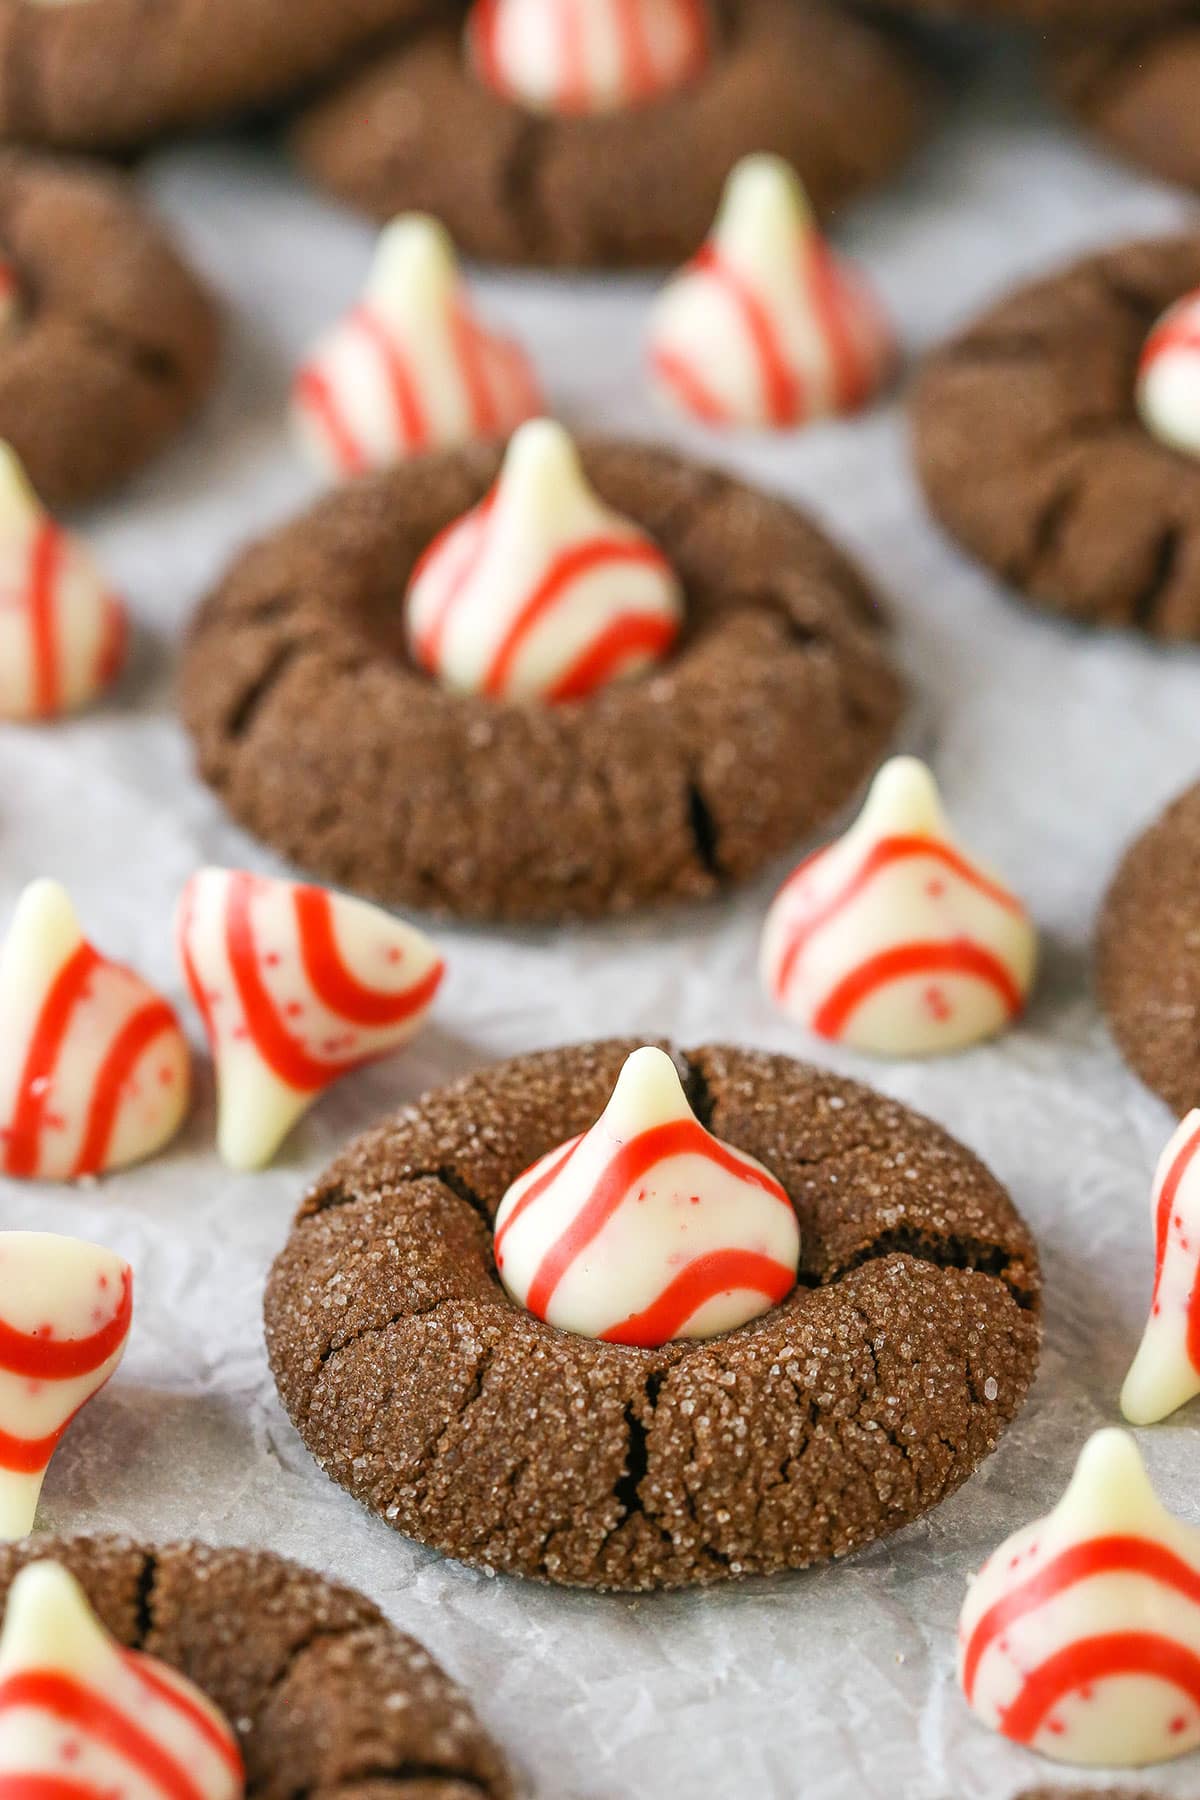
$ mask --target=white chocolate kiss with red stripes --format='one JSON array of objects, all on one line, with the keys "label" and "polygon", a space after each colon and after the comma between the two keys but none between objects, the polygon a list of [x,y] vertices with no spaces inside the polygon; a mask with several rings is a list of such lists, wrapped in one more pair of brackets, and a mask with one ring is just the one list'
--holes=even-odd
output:
[{"label": "white chocolate kiss with red stripes", "polygon": [[124,609],[108,588],[85,544],[62,529],[41,507],[13,450],[0,442],[0,720],[47,719],[83,707],[117,678],[124,661],[127,630]]},{"label": "white chocolate kiss with red stripes", "polygon": [[418,214],[395,219],[382,233],[363,299],[319,344],[299,372],[293,392],[293,416],[303,445],[321,469],[340,478],[390,466],[411,456],[480,439],[503,437],[542,409],[538,385],[528,359],[518,344],[485,330],[473,313],[448,234],[438,222]]},{"label": "white chocolate kiss with red stripes", "polygon": [[30,1564],[17,1575],[10,1588],[0,1646],[0,1794],[16,1800],[241,1800],[246,1788],[242,1758],[231,1726],[204,1694],[176,1670],[141,1652],[124,1650],[104,1629],[75,1578],[64,1567],[48,1561]]},{"label": "white chocolate kiss with red stripes", "polygon": [[891,375],[897,357],[892,329],[861,274],[831,252],[818,230],[799,179],[783,160],[758,154],[741,162],[730,176],[714,231],[696,258],[667,285],[656,304],[650,330],[650,357],[656,383],[672,405],[712,426],[784,430],[863,407]]},{"label": "white chocolate kiss with red stripes", "polygon": [[1151,1309],[1142,1341],[1121,1393],[1121,1409],[1132,1424],[1145,1425],[1160,1421],[1200,1393],[1200,1110],[1193,1110],[1174,1133],[1159,1162],[1152,1197],[1152,1214],[1155,1238],[1155,1281]]},{"label": "white chocolate kiss with red stripes", "polygon": [[0,1174],[46,1180],[76,1180],[119,1168],[152,1156],[176,1133],[186,1112],[190,1093],[190,1055],[179,1021],[169,1004],[134,972],[101,956],[84,938],[68,894],[57,883],[42,880],[25,889],[0,952]]},{"label": "white chocolate kiss with red stripes", "polygon": [[859,819],[844,837],[804,862],[784,886],[767,915],[760,964],[766,989],[786,1014],[819,1036],[879,1055],[912,1056],[950,1052],[994,1034],[1021,1013],[1032,985],[1036,962],[1036,932],[1022,904],[955,843],[930,771],[915,758],[894,758],[879,772]]},{"label": "white chocolate kiss with red stripes", "polygon": [[628,1057],[604,1113],[589,1131],[548,1154],[512,1184],[496,1215],[494,1244],[497,1269],[508,1292],[534,1315],[563,1330],[607,1341],[650,1347],[678,1338],[706,1338],[742,1325],[782,1301],[795,1285],[800,1245],[798,1222],[785,1190],[760,1163],[712,1136],[694,1115],[670,1056],[647,1046]]},{"label": "white chocolate kiss with red stripes", "polygon": [[643,671],[665,655],[678,635],[684,613],[681,587],[665,556],[645,533],[604,505],[589,486],[570,436],[555,422],[540,419],[523,426],[511,440],[497,484],[485,501],[439,535],[417,566],[408,591],[406,625],[414,659],[449,688],[502,700],[533,698],[561,701],[581,698],[610,681]]},{"label": "white chocolate kiss with red stripes", "polygon": [[218,1144],[224,1159],[236,1169],[255,1169],[268,1163],[291,1128],[323,1091],[348,1072],[385,1057],[409,1041],[421,1026],[440,984],[445,966],[424,935],[375,906],[316,887],[209,867],[196,874],[185,888],[177,914],[177,944],[189,988],[203,1019],[215,1063],[218,1092]]},{"label": "white chocolate kiss with red stripes", "polygon": [[113,1375],[124,1353],[132,1318],[132,1271],[115,1253],[76,1239],[39,1233],[0,1232],[0,1541],[21,1538],[32,1529],[46,1468],[73,1418]]},{"label": "white chocolate kiss with red stripes", "polygon": [[959,1627],[959,1680],[971,1708],[994,1731],[1053,1759],[1078,1765],[1134,1767],[1175,1758],[1200,1746],[1200,1533],[1169,1514],[1154,1493],[1133,1438],[1119,1430],[1104,1430],[1088,1441],[1063,1500],[1049,1516],[1015,1534],[996,1551],[970,1586]]},{"label": "white chocolate kiss with red stripes", "polygon": [[1165,445],[1191,457],[1200,457],[1200,290],[1181,299],[1162,316],[1148,337],[1138,366],[1137,405],[1146,428]]},{"label": "white chocolate kiss with red stripes", "polygon": [[713,54],[713,28],[707,0],[475,0],[467,25],[467,54],[482,82],[503,98],[538,112],[570,116],[609,113],[650,103],[697,81],[709,65]]}]

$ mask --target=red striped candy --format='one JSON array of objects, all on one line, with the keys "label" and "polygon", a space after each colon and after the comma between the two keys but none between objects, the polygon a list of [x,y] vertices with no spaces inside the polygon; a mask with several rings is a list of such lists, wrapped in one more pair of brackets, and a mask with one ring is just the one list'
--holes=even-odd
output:
[{"label": "red striped candy", "polygon": [[1156,1423],[1200,1393],[1200,1110],[1194,1110],[1181,1124],[1161,1157],[1152,1197],[1155,1244],[1155,1281],[1150,1313],[1139,1351],[1122,1390],[1121,1405],[1126,1417],[1136,1425]]},{"label": "red striped candy", "polygon": [[0,1647],[0,1800],[240,1800],[246,1788],[243,1762],[232,1728],[203,1694],[175,1670],[142,1653],[123,1650],[104,1630],[75,1579],[61,1566],[44,1561],[27,1566],[11,1584]]},{"label": "red striped candy", "polygon": [[112,1376],[124,1352],[132,1316],[132,1270],[112,1252],[72,1238],[24,1232],[0,1232],[0,1539],[19,1538],[31,1530],[46,1468],[72,1419]]},{"label": "red striped candy", "polygon": [[1189,456],[1200,457],[1200,290],[1181,299],[1159,320],[1145,343],[1138,369],[1137,399],[1140,413],[1149,431],[1171,448]]},{"label": "red striped candy", "polygon": [[1133,1440],[1119,1431],[1102,1431],[1088,1443],[1066,1495],[1052,1514],[1008,1540],[990,1559],[970,1589],[960,1626],[959,1675],[965,1697],[985,1723],[1015,1741],[1070,1764],[1136,1766],[1172,1758],[1200,1745],[1200,1533],[1172,1517],[1155,1498]]},{"label": "red striped candy", "polygon": [[649,104],[698,80],[714,55],[714,35],[707,0],[475,0],[467,27],[468,51],[481,80],[502,98],[540,112],[570,116],[603,113]]},{"label": "red striped candy", "polygon": [[864,406],[888,378],[895,361],[894,338],[883,312],[860,274],[834,256],[819,234],[795,174],[777,158],[758,156],[745,160],[732,174],[713,235],[690,265],[666,287],[657,305],[651,331],[651,363],[659,386],[674,405],[712,426],[787,430],[831,414],[852,412]]},{"label": "red striped candy", "polygon": [[339,478],[393,465],[411,456],[480,439],[504,437],[540,409],[540,394],[530,363],[517,343],[487,331],[475,318],[458,269],[450,239],[439,224],[418,214],[399,218],[383,233],[364,299],[326,338],[299,372],[295,386],[294,411],[303,440],[321,466]]},{"label": "red striped candy", "polygon": [[897,758],[880,771],[860,819],[845,837],[801,865],[778,896],[764,926],[761,960],[764,984],[781,1009],[817,1035],[886,1056],[930,1054],[957,1049],[992,1034],[1021,1014],[1034,976],[1036,935],[1021,902],[954,845],[931,774],[915,759]]},{"label": "red striped candy", "polygon": [[510,1187],[497,1214],[494,1247],[497,1268],[508,1291],[531,1312],[562,1329],[613,1342],[650,1347],[681,1337],[703,1338],[731,1329],[781,1302],[795,1285],[800,1243],[795,1214],[785,1190],[760,1163],[714,1138],[693,1115],[672,1062],[664,1052],[647,1046],[628,1058],[605,1113],[588,1132],[551,1152]]},{"label": "red striped candy", "polygon": [[84,544],[61,529],[40,507],[12,450],[0,444],[0,719],[19,720],[47,719],[82,707],[117,679],[125,659],[127,629],[124,608],[110,592]]},{"label": "red striped candy", "polygon": [[140,1161],[156,1152],[175,1134],[185,1114],[190,1094],[190,1060],[185,1038],[171,1006],[135,973],[103,957],[84,939],[68,895],[58,884],[41,880],[25,890],[0,953],[0,1171],[14,1177],[73,1181]]},{"label": "red striped candy", "polygon": [[269,1161],[290,1129],[323,1090],[349,1072],[388,1055],[411,1039],[425,1018],[442,979],[445,967],[426,937],[378,908],[321,888],[210,867],[194,876],[183,893],[177,919],[177,943],[189,987],[204,1022],[216,1066],[219,1101],[218,1140],[223,1155],[236,1168],[256,1168]]},{"label": "red striped candy", "polygon": [[683,620],[680,585],[662,552],[642,531],[604,506],[588,486],[571,440],[561,427],[547,420],[524,425],[512,439],[497,486],[483,503],[436,538],[414,572],[407,597],[407,628],[415,661],[449,687],[502,700],[537,698],[558,702],[581,699],[607,683],[645,670],[670,651]]}]

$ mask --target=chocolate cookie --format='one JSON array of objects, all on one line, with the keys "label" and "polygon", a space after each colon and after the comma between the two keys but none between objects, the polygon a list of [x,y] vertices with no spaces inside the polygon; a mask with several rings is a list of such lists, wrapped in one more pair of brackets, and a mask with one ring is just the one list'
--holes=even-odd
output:
[{"label": "chocolate cookie", "polygon": [[154,0],[92,0],[67,5],[38,0],[0,0],[0,135],[9,140],[73,149],[116,149],[141,145],[160,135],[273,100],[330,71],[380,32],[429,11],[436,0]]},{"label": "chocolate cookie", "polygon": [[1101,1000],[1120,1049],[1137,1074],[1181,1115],[1200,1104],[1200,787],[1199,783],[1184,793],[1126,853],[1107,897],[1099,926],[1098,967]]},{"label": "chocolate cookie", "polygon": [[539,1157],[594,1122],[633,1043],[605,1042],[515,1059],[432,1094],[349,1148],[312,1190],[268,1282],[265,1313],[269,1356],[283,1401],[309,1448],[331,1476],[398,1530],[471,1563],[565,1584],[645,1591],[777,1571],[848,1553],[918,1517],[960,1485],[992,1449],[1023,1400],[1038,1361],[1040,1281],[1034,1244],[1003,1190],[975,1158],[936,1126],[871,1091],[783,1057],[713,1046],[683,1056],[691,1104],[712,1132],[764,1162],[788,1191],[801,1222],[801,1284],[781,1306],[725,1337],[643,1350],[561,1333],[512,1304],[493,1269],[491,1222],[508,1184]]},{"label": "chocolate cookie", "polygon": [[1200,284],[1200,235],[1127,245],[1086,259],[1010,295],[930,359],[918,379],[913,407],[916,461],[931,509],[951,533],[1026,597],[1085,624],[1131,627],[1161,638],[1200,640],[1200,463],[1165,447],[1144,427],[1136,408],[1136,369],[1148,332],[1168,306]]},{"label": "chocolate cookie", "polygon": [[[214,303],[123,178],[81,165],[10,151],[0,155],[0,436],[15,448],[41,498],[51,505],[84,501],[121,482],[149,460],[184,424],[213,384],[218,359],[219,323]],[[83,5],[54,9],[62,13],[89,10]]]},{"label": "chocolate cookie", "polygon": [[461,20],[430,25],[355,76],[304,116],[293,139],[299,160],[321,185],[383,220],[413,208],[437,214],[469,253],[501,262],[572,266],[649,265],[683,260],[706,236],[729,170],[748,153],[772,151],[794,163],[819,210],[826,211],[886,176],[904,159],[918,135],[924,108],[923,83],[905,54],[878,29],[821,0],[724,0],[722,41],[713,67],[694,86],[657,102],[599,117],[539,117],[495,95],[474,76],[464,55]]},{"label": "chocolate cookie", "polygon": [[405,650],[401,600],[416,560],[441,529],[484,496],[498,471],[499,451],[479,447],[426,459],[335,493],[300,521],[248,552],[200,612],[185,653],[180,699],[204,775],[240,821],[294,861],[332,881],[392,902],[463,917],[536,920],[624,911],[637,906],[712,894],[748,877],[839,807],[875,763],[895,724],[901,699],[874,599],[858,573],[809,521],[784,504],[658,449],[596,443],[583,450],[587,475],[607,502],[656,537],[684,583],[689,619],[679,651],[655,673],[569,704],[505,703],[454,694],[416,670]]},{"label": "chocolate cookie", "polygon": [[264,1552],[180,1544],[155,1549],[121,1538],[33,1539],[0,1548],[0,1612],[13,1577],[28,1563],[52,1558],[75,1574],[104,1624],[126,1647],[144,1650],[182,1672],[210,1698],[236,1729],[246,1765],[248,1800],[282,1800],[301,1794],[313,1800],[373,1800],[402,1787],[407,1800],[508,1800],[514,1790],[501,1755],[480,1727],[465,1697],[416,1641],[394,1630],[365,1597]]},{"label": "chocolate cookie", "polygon": [[1171,181],[1200,188],[1200,4],[1195,0],[1184,0],[1162,16],[1134,17],[1123,31],[1081,30],[1064,38],[1052,55],[1051,68],[1057,89],[1072,111],[1122,155]]}]

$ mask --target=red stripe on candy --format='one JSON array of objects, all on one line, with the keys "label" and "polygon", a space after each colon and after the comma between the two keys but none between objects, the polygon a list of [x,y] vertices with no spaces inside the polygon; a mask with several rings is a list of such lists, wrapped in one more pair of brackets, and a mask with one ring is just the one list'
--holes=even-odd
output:
[{"label": "red stripe on candy", "polygon": [[1151,1540],[1129,1535],[1114,1535],[1093,1539],[1062,1552],[983,1614],[971,1635],[964,1658],[962,1682],[966,1699],[971,1700],[980,1664],[989,1648],[1020,1620],[1079,1583],[1100,1576],[1121,1573],[1139,1575],[1175,1590],[1191,1603],[1200,1606],[1200,1574],[1182,1558]]},{"label": "red stripe on candy", "polygon": [[701,420],[713,426],[722,426],[730,424],[730,415],[724,404],[707,386],[698,372],[685,358],[663,347],[655,347],[652,352],[652,364],[659,381],[674,391],[685,408]]},{"label": "red stripe on candy", "polygon": [[0,1683],[0,1707],[27,1707],[46,1712],[65,1726],[78,1731],[131,1764],[141,1778],[159,1787],[166,1800],[205,1800],[204,1790],[175,1758],[108,1700],[72,1679],[49,1670],[30,1670],[15,1674]]},{"label": "red stripe on candy", "polygon": [[[171,1705],[214,1752],[222,1758],[234,1776],[242,1778],[245,1773],[243,1760],[237,1745],[220,1722],[194,1698],[182,1691],[156,1670],[142,1655],[126,1652],[126,1661],[138,1678],[155,1696]],[[0,1800],[6,1799],[0,1783]]]},{"label": "red stripe on candy", "polygon": [[367,467],[367,456],[344,417],[332,386],[320,370],[311,365],[301,370],[297,379],[296,394],[298,403],[311,414],[328,439],[338,466],[343,473],[353,476],[362,473]]},{"label": "red stripe on candy", "polygon": [[505,634],[484,677],[483,691],[494,698],[503,697],[513,665],[529,636],[546,615],[560,602],[574,583],[607,566],[628,566],[667,569],[668,565],[657,547],[645,541],[598,538],[573,547],[556,558]]},{"label": "red stripe on candy", "polygon": [[1142,354],[1139,372],[1143,374],[1147,372],[1151,363],[1164,354],[1177,351],[1200,352],[1200,325],[1191,317],[1183,317],[1176,321],[1167,320],[1155,330],[1147,341]]},{"label": "red stripe on candy", "polygon": [[61,1381],[74,1380],[94,1373],[116,1353],[128,1332],[132,1316],[132,1279],[129,1269],[122,1271],[122,1290],[119,1303],[112,1319],[98,1331],[86,1337],[74,1339],[55,1339],[42,1335],[40,1331],[23,1332],[0,1318],[0,1370],[8,1374],[39,1381]]},{"label": "red stripe on candy", "polygon": [[558,96],[558,110],[564,113],[575,113],[587,110],[587,48],[584,33],[584,21],[581,0],[560,0],[559,11],[561,81]]},{"label": "red stripe on candy", "polygon": [[109,1048],[95,1079],[83,1139],[72,1174],[73,1179],[99,1172],[104,1166],[123,1089],[141,1058],[158,1037],[179,1027],[175,1014],[165,1001],[155,1001],[142,1008],[129,1019]]},{"label": "red stripe on candy", "polygon": [[640,0],[612,0],[615,8],[614,18],[624,79],[631,101],[644,101],[655,95],[659,88],[658,73],[645,33]]},{"label": "red stripe on candy", "polygon": [[[21,1474],[38,1474],[45,1470],[66,1431],[76,1415],[69,1419],[44,1438],[37,1440],[19,1438],[0,1429],[0,1470]],[[0,1785],[0,1797],[4,1791]]]},{"label": "red stripe on candy", "polygon": [[359,329],[371,344],[383,367],[396,413],[401,441],[410,449],[419,450],[427,446],[429,439],[429,425],[420,397],[413,369],[400,348],[381,322],[367,306],[361,306],[350,315],[350,324]]},{"label": "red stripe on candy", "polygon": [[762,1254],[738,1249],[712,1251],[691,1261],[647,1308],[600,1334],[602,1340],[643,1348],[655,1348],[674,1339],[693,1316],[719,1295],[746,1290],[761,1293],[771,1306],[780,1303],[796,1285],[796,1271]]},{"label": "red stripe on candy", "polygon": [[1028,1676],[1015,1701],[1001,1713],[1001,1732],[1016,1742],[1028,1744],[1036,1737],[1055,1705],[1083,1687],[1121,1676],[1149,1676],[1187,1694],[1200,1707],[1200,1658],[1183,1645],[1156,1633],[1120,1632],[1079,1640],[1053,1655]]},{"label": "red stripe on candy", "polygon": [[498,1265],[501,1260],[501,1248],[505,1237],[528,1207],[542,1195],[566,1165],[584,1140],[584,1134],[567,1143],[541,1174],[524,1192],[495,1234],[494,1251]]},{"label": "red stripe on candy", "polygon": [[30,622],[35,708],[38,717],[50,717],[58,710],[60,699],[57,584],[62,560],[63,536],[56,524],[47,520],[39,526],[32,543],[30,566]]},{"label": "red stripe on candy", "polygon": [[[776,995],[783,997],[800,956],[812,938],[844,908],[860,895],[876,876],[897,863],[921,857],[935,861],[997,905],[1016,915],[1022,913],[1020,903],[1009,892],[980,873],[955,849],[934,839],[918,835],[900,835],[880,840],[838,893],[831,897],[790,939],[776,978]],[[829,854],[826,849],[802,863],[784,887],[784,894],[799,886],[820,857]]]},{"label": "red stripe on candy", "polygon": [[[1168,1172],[1160,1193],[1156,1217],[1156,1266],[1155,1299],[1156,1303],[1163,1276],[1172,1216],[1180,1188],[1200,1153],[1200,1127],[1183,1146]],[[1189,1298],[1187,1318],[1187,1354],[1193,1368],[1200,1374],[1200,1267]]]},{"label": "red stripe on candy", "polygon": [[498,404],[490,377],[486,352],[486,339],[460,302],[454,302],[450,319],[451,338],[455,356],[463,382],[474,430],[483,436],[496,436],[501,428]]},{"label": "red stripe on candy", "polygon": [[3,1168],[9,1175],[27,1177],[37,1173],[39,1143],[49,1090],[76,1006],[85,995],[87,985],[102,960],[89,944],[82,943],[61,968],[46,997],[36,1021],[18,1087],[12,1119],[3,1144]]},{"label": "red stripe on candy", "polygon": [[283,1083],[301,1092],[315,1092],[325,1087],[336,1075],[362,1065],[363,1057],[328,1063],[312,1058],[284,1027],[262,976],[254,938],[251,908],[254,885],[252,876],[236,871],[229,876],[226,909],[226,935],[228,958],[248,1029],[261,1058]]},{"label": "red stripe on candy", "polygon": [[124,608],[114,596],[108,596],[106,603],[105,618],[95,664],[95,682],[102,690],[115,681],[124,666],[128,645],[128,623]]},{"label": "red stripe on candy", "polygon": [[774,426],[783,427],[795,424],[804,416],[805,398],[801,381],[791,367],[770,315],[741,275],[724,260],[715,245],[710,243],[701,248],[692,266],[694,271],[708,276],[725,289],[744,323],[759,363],[767,417]]},{"label": "red stripe on candy", "polygon": [[380,1028],[400,1024],[432,1001],[444,974],[444,964],[440,961],[420,980],[405,990],[388,992],[362,983],[345,962],[336,938],[332,898],[325,890],[312,886],[298,887],[293,894],[303,968],[317,996],[329,1010],[358,1026]]},{"label": "red stripe on candy", "polygon": [[554,684],[547,697],[551,702],[564,702],[585,697],[615,677],[629,664],[638,658],[663,656],[676,639],[678,628],[675,620],[664,616],[630,614],[617,617]]},{"label": "red stripe on candy", "polygon": [[471,22],[475,57],[487,85],[500,94],[507,93],[507,83],[498,48],[498,32],[499,0],[476,0]]},{"label": "red stripe on candy", "polygon": [[813,1031],[829,1039],[838,1037],[859,1007],[884,988],[897,981],[915,976],[946,974],[976,979],[995,990],[1010,1017],[1017,1017],[1023,1009],[1024,998],[1006,967],[991,952],[964,940],[955,942],[917,942],[901,945],[864,961],[848,974],[825,999],[813,1019]]},{"label": "red stripe on candy", "polygon": [[[486,522],[495,504],[498,490],[494,487],[469,520],[475,527],[475,538],[436,604],[432,619],[415,644],[415,653],[420,664],[427,672],[436,673],[440,659],[443,641],[455,606],[486,552],[487,544]],[[466,522],[460,520],[450,524],[436,537],[415,565],[410,586],[414,590],[457,533],[466,529]]]},{"label": "red stripe on candy", "polygon": [[811,234],[803,254],[802,280],[811,293],[815,314],[828,351],[832,368],[834,403],[838,410],[847,411],[861,407],[869,394],[869,373],[848,322],[846,284],[830,248],[815,234]]},{"label": "red stripe on candy", "polygon": [[0,1797],[4,1800],[96,1800],[96,1788],[90,1784],[51,1774],[40,1774],[4,1771],[0,1778]]},{"label": "red stripe on candy", "polygon": [[[763,1170],[753,1166],[714,1139],[696,1119],[681,1119],[644,1131],[620,1147],[600,1175],[586,1203],[542,1259],[530,1285],[526,1300],[528,1310],[543,1319],[557,1286],[576,1257],[593,1241],[622,1203],[632,1186],[643,1179],[658,1163],[677,1156],[694,1155],[775,1197],[781,1204],[791,1208],[785,1189]],[[542,1183],[543,1191],[554,1171]]]}]

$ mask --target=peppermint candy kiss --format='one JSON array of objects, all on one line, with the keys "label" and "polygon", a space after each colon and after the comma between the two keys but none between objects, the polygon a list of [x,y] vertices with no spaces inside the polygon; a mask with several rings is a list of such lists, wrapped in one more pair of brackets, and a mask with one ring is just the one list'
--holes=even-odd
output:
[{"label": "peppermint candy kiss", "polygon": [[509,1188],[495,1217],[496,1266],[509,1293],[535,1315],[564,1330],[608,1341],[652,1348],[675,1338],[707,1338],[745,1323],[784,1299],[796,1284],[800,1231],[787,1193],[761,1164],[713,1137],[692,1113],[673,1062],[662,1050],[647,1046],[628,1057],[604,1114],[589,1131],[546,1156]]},{"label": "peppermint candy kiss", "polygon": [[16,1800],[211,1800],[241,1800],[246,1787],[242,1760],[232,1728],[203,1694],[175,1670],[142,1653],[124,1650],[107,1634],[76,1580],[57,1563],[41,1562],[27,1565],[11,1583],[0,1646],[0,1794]]},{"label": "peppermint candy kiss", "polygon": [[0,442],[0,720],[47,719],[83,707],[117,678],[125,658],[126,622],[123,606],[111,594],[85,546],[60,528],[42,509],[13,450]]},{"label": "peppermint candy kiss", "polygon": [[1200,1110],[1195,1110],[1184,1120],[1166,1148],[1159,1163],[1152,1199],[1156,1246],[1156,1276],[1151,1311],[1140,1348],[1121,1393],[1121,1406],[1126,1418],[1136,1425],[1156,1423],[1200,1393]]},{"label": "peppermint candy kiss", "polygon": [[175,1135],[187,1110],[190,1092],[190,1056],[179,1022],[168,1003],[135,973],[102,957],[83,936],[68,894],[57,883],[40,880],[25,890],[0,953],[0,1173],[46,1180],[75,1180],[125,1166],[151,1156]]},{"label": "peppermint candy kiss", "polygon": [[24,1537],[32,1528],[46,1469],[70,1422],[115,1372],[124,1352],[132,1317],[132,1270],[112,1252],[75,1239],[36,1233],[0,1232],[0,1541]]},{"label": "peppermint candy kiss", "polygon": [[755,156],[742,161],[731,175],[713,234],[695,260],[664,289],[653,314],[650,337],[651,362],[657,382],[669,402],[710,425],[784,430],[862,407],[888,379],[896,361],[894,334],[861,275],[832,254],[818,231],[801,184],[789,166],[777,157]]},{"label": "peppermint candy kiss", "polygon": [[499,96],[538,112],[567,115],[605,114],[650,103],[699,79],[713,56],[713,29],[706,0],[476,0],[467,25],[467,52],[481,80]]},{"label": "peppermint candy kiss", "polygon": [[930,771],[913,758],[896,758],[880,770],[860,817],[845,837],[804,862],[781,891],[768,915],[762,939],[761,966],[765,987],[785,1013],[821,1037],[884,1056],[914,1056],[952,1051],[992,1035],[1022,1012],[1035,975],[1036,933],[1021,903],[955,844]]},{"label": "peppermint candy kiss", "polygon": [[1018,1533],[997,1550],[970,1587],[959,1629],[959,1680],[970,1706],[990,1728],[1053,1759],[1080,1765],[1138,1766],[1174,1758],[1200,1746],[1200,1533],[1168,1514],[1154,1494],[1132,1437],[1107,1429],[1089,1440],[1064,1498],[1050,1515]]},{"label": "peppermint candy kiss", "polygon": [[489,498],[437,538],[414,572],[407,599],[407,630],[415,661],[449,687],[502,700],[536,698],[560,701],[582,698],[608,682],[643,671],[667,653],[678,635],[684,614],[681,587],[664,555],[645,533],[606,507],[589,487],[571,438],[559,425],[542,419],[523,426],[512,439],[498,481]]},{"label": "peppermint candy kiss", "polygon": [[382,234],[363,301],[321,342],[296,379],[293,408],[296,425],[306,449],[322,469],[339,478],[389,466],[417,454],[482,438],[503,437],[540,410],[540,396],[531,365],[518,345],[484,330],[473,314],[447,232],[433,219],[413,214],[396,219]]},{"label": "peppermint candy kiss", "polygon": [[215,1062],[219,1100],[218,1141],[223,1158],[235,1169],[265,1166],[292,1127],[324,1090],[348,1072],[385,1057],[409,1041],[421,1026],[442,979],[445,967],[427,938],[376,907],[317,887],[211,868],[194,875],[182,895],[177,917],[177,944],[188,984],[205,1026]]},{"label": "peppermint candy kiss", "polygon": [[1165,445],[1191,457],[1200,457],[1200,291],[1181,299],[1157,322],[1144,347],[1138,370],[1137,405],[1147,429]]}]

